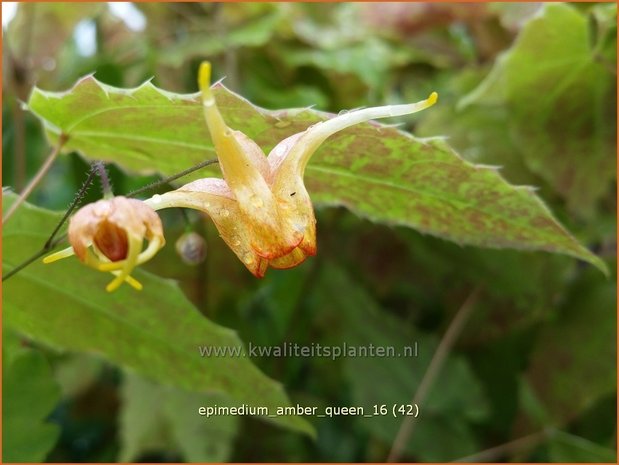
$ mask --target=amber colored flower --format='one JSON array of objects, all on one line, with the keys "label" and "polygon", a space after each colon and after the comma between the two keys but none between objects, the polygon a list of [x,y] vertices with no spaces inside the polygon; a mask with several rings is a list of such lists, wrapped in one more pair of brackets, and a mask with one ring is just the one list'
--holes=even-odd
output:
[{"label": "amber colored flower", "polygon": [[205,212],[212,218],[222,238],[252,273],[258,277],[263,277],[268,266],[276,268],[289,268],[297,265],[316,252],[316,223],[312,203],[303,182],[304,170],[311,156],[328,137],[341,130],[372,119],[397,116],[413,113],[432,106],[437,101],[437,93],[432,93],[428,99],[414,104],[383,106],[352,111],[314,125],[303,132],[288,137],[275,146],[267,157],[258,145],[241,132],[228,127],[222,118],[210,88],[211,65],[206,62],[201,65],[198,81],[200,87],[206,123],[217,154],[224,179],[210,178],[198,180],[185,185],[176,190],[152,197],[145,202],[155,210],[173,207],[193,208]]},{"label": "amber colored flower", "polygon": [[[151,259],[165,243],[161,221],[156,212],[142,201],[120,196],[104,199],[82,207],[70,220],[68,232],[71,247],[44,257],[44,263],[50,263],[74,254],[85,264],[100,271],[110,272],[117,277],[107,285],[106,290],[110,292],[115,290],[125,281],[137,290],[142,290],[142,285],[129,275],[135,267]],[[142,250],[145,238],[148,242],[146,249]]]}]

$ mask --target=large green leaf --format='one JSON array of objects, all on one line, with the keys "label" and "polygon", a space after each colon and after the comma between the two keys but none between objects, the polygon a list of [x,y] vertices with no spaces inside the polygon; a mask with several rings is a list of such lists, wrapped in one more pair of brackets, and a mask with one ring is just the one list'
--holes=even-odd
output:
[{"label": "large green leaf", "polygon": [[3,421],[2,456],[4,462],[39,462],[43,461],[58,439],[60,432],[58,426],[45,421],[60,398],[60,389],[54,379],[48,362],[39,350],[19,347],[20,341],[10,332],[4,331],[3,352],[3,408],[2,417]]},{"label": "large green leaf", "polygon": [[613,40],[594,43],[586,16],[570,5],[558,3],[546,5],[541,14],[527,24],[512,47],[495,64],[487,78],[471,93],[462,100],[462,104],[498,105],[509,110],[510,128],[516,137],[525,161],[531,170],[541,176],[566,198],[570,207],[576,212],[591,213],[597,201],[610,190],[616,171],[616,76],[612,71],[616,64],[606,61],[615,54],[607,49],[613,45],[616,51],[616,29]]},{"label": "large green leaf", "polygon": [[586,272],[572,285],[571,291],[566,297],[558,320],[543,328],[539,335],[539,341],[532,355],[527,375],[535,394],[542,403],[555,424],[562,426],[568,423],[593,405],[597,400],[616,391],[616,310],[617,298],[614,280],[601,280],[597,274]]},{"label": "large green leaf", "polygon": [[[495,168],[468,163],[460,158],[442,139],[420,140],[393,128],[366,123],[343,131],[334,136],[316,153],[307,169],[306,181],[314,201],[322,204],[343,205],[360,215],[378,221],[404,225],[460,243],[490,247],[509,247],[564,253],[587,261],[605,270],[603,262],[582,246],[559,224],[530,187],[513,187],[503,180]],[[53,141],[62,133],[70,136],[64,151],[77,150],[88,158],[112,161],[132,171],[172,174],[216,155],[203,120],[201,105],[196,94],[182,95],[165,92],[148,83],[131,90],[109,87],[89,76],[82,79],[68,92],[53,93],[35,89],[29,100],[29,107],[44,123]],[[240,129],[268,151],[279,141],[329,117],[324,113],[308,110],[264,111],[220,85],[215,88],[216,99],[230,127]]]},{"label": "large green leaf", "polygon": [[[387,405],[390,414],[359,418],[359,423],[370,432],[388,445],[392,443],[405,417],[401,416],[394,417],[391,410],[393,405],[408,405],[417,390],[438,345],[437,338],[414,330],[381,309],[367,293],[341,269],[332,265],[321,276],[317,287],[320,291],[313,302],[315,314],[326,315],[335,335],[331,342],[341,346],[343,340],[349,347],[374,346],[394,350],[395,356],[382,357],[372,356],[344,356],[344,371],[351,389],[352,404],[364,407],[364,414],[372,414],[376,405]],[[471,424],[484,418],[488,413],[488,405],[481,386],[462,357],[454,354],[448,357],[436,381],[419,407],[419,418],[413,419],[417,424],[414,432],[405,444],[408,456],[420,461],[439,461],[450,460],[473,453],[478,449]],[[407,348],[411,348],[415,343],[418,351],[416,356],[406,355]],[[442,437],[440,441],[433,440],[438,436]]]},{"label": "large green leaf", "polygon": [[[144,272],[137,272],[145,288],[145,292],[137,292],[125,286],[112,295],[103,290],[110,276],[88,270],[74,258],[51,265],[34,263],[4,283],[3,289],[4,323],[29,336],[62,349],[99,353],[112,362],[136,371],[163,384],[199,392],[223,392],[239,403],[274,408],[290,403],[282,386],[264,375],[246,357],[201,357],[197,346],[204,345],[235,348],[243,345],[235,332],[212,323],[200,314],[186,298],[175,283]],[[25,203],[3,230],[3,269],[5,273],[33,253],[38,244],[42,244],[61,215]],[[312,429],[301,417],[289,416],[273,419],[281,425],[312,434]],[[15,200],[14,194],[4,194],[3,199],[5,208]]]},{"label": "large green leaf", "polygon": [[211,32],[205,32],[193,34],[164,49],[160,56],[161,62],[172,66],[179,66],[188,59],[195,57],[214,56],[227,50],[239,47],[257,47],[266,44],[271,38],[277,27],[283,20],[282,10],[278,8],[257,18],[252,18],[245,23],[232,28],[224,34],[219,34]]},{"label": "large green leaf", "polygon": [[236,405],[222,394],[208,394],[192,393],[181,390],[154,384],[134,374],[127,374],[122,388],[123,408],[120,419],[121,425],[121,439],[122,447],[119,460],[124,462],[136,460],[146,453],[173,451],[182,455],[185,462],[221,462],[227,460],[231,451],[231,446],[237,432],[238,418],[224,415],[207,418],[197,414],[198,408],[213,405],[230,407]]}]

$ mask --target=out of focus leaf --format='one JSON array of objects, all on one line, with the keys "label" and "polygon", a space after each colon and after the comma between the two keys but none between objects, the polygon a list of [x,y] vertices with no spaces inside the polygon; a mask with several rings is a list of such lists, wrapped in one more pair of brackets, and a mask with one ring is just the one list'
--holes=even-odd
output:
[{"label": "out of focus leaf", "polygon": [[198,414],[199,407],[220,406],[234,406],[230,399],[220,394],[198,394],[155,384],[133,374],[126,373],[122,391],[123,408],[120,419],[121,427],[121,449],[119,460],[123,462],[135,461],[145,454],[159,452],[176,452],[187,462],[223,462],[228,460],[234,438],[236,434],[238,419],[233,416],[216,416],[207,418]]},{"label": "out of focus leaf", "polygon": [[[416,391],[438,343],[435,337],[414,331],[379,309],[370,296],[341,270],[331,264],[321,278],[319,285],[324,297],[314,303],[317,311],[331,316],[332,333],[337,334],[337,344],[341,345],[345,341],[348,346],[394,347],[396,356],[390,357],[351,356],[343,358],[354,405],[363,406],[367,414],[373,413],[373,405],[385,404],[390,408],[395,404],[408,404]],[[420,461],[447,461],[475,452],[478,446],[471,429],[471,422],[482,420],[487,414],[487,404],[480,385],[473,375],[464,359],[452,354],[444,365],[426,400],[419,406],[420,414],[413,434],[406,445],[407,454]],[[359,418],[360,424],[389,445],[393,441],[403,420],[401,416],[394,418],[390,409],[389,415]],[[418,349],[418,357],[404,356],[405,347],[411,347],[416,341]],[[332,315],[339,315],[335,323]],[[442,439],[436,442],[437,434]]]},{"label": "out of focus leaf", "polygon": [[565,463],[616,463],[616,451],[612,449],[601,446],[584,438],[560,431],[556,431],[551,435],[551,439],[548,441],[549,455],[550,462]]},{"label": "out of focus leaf", "polygon": [[578,282],[574,283],[561,309],[560,319],[547,326],[539,335],[539,341],[532,356],[527,376],[536,395],[542,402],[555,424],[562,425],[576,417],[601,397],[613,392],[616,388],[616,288],[613,282],[599,280],[597,276],[585,272]]},{"label": "out of focus leaf", "polygon": [[332,50],[306,49],[286,49],[281,57],[290,67],[309,65],[317,67],[331,73],[354,74],[372,89],[377,89],[386,79],[391,69],[404,64],[410,60],[411,54],[407,49],[388,45],[386,42],[374,37],[365,39],[361,42]]},{"label": "out of focus leaf", "polygon": [[542,2],[514,2],[510,3],[506,2],[494,2],[488,4],[489,10],[497,14],[502,25],[507,29],[514,32],[520,31],[526,24],[530,20],[533,15],[537,14],[543,4]]},{"label": "out of focus leaf", "polygon": [[[235,332],[210,322],[191,305],[175,283],[141,272],[138,279],[144,283],[145,291],[140,293],[126,287],[113,294],[105,293],[104,287],[109,278],[101,273],[87,271],[78,260],[64,260],[50,267],[36,262],[5,283],[3,291],[4,321],[22,333],[56,347],[69,350],[100,353],[107,359],[165,384],[197,392],[224,392],[237,402],[275,408],[289,403],[282,386],[264,375],[246,357],[201,357],[197,346],[243,347]],[[8,271],[33,253],[33,244],[42,244],[62,215],[25,204],[17,212],[3,230],[3,272]],[[274,419],[278,424],[311,434],[311,427],[299,416],[282,416]],[[6,209],[14,200],[15,194],[4,194],[3,203]]]},{"label": "out of focus leaf", "polygon": [[510,183],[532,185],[538,187],[544,182],[538,176],[529,170],[523,158],[522,148],[509,126],[509,111],[502,106],[492,107],[473,105],[457,109],[457,101],[465,94],[474,89],[484,75],[479,71],[472,71],[468,69],[450,77],[441,96],[442,104],[431,112],[426,112],[420,122],[415,128],[415,133],[422,137],[440,134],[447,137],[450,144],[468,161],[474,163],[500,165],[501,173]]},{"label": "out of focus leaf", "polygon": [[542,13],[527,23],[512,48],[499,59],[486,79],[471,93],[462,100],[462,105],[476,104],[503,105],[509,110],[510,126],[522,148],[523,157],[530,169],[542,177],[564,196],[572,210],[583,215],[590,215],[600,197],[607,193],[615,178],[616,166],[615,148],[616,144],[616,76],[596,58],[597,51],[591,48],[587,18],[571,5],[557,3],[545,5]]},{"label": "out of focus leaf", "polygon": [[617,36],[617,3],[609,3],[607,4],[598,4],[593,7],[589,13],[590,44],[595,54],[594,59],[610,67],[616,66]]},{"label": "out of focus leaf", "polygon": [[30,3],[19,3],[16,15],[9,25],[6,38],[12,53],[17,59],[29,59],[27,66],[33,69],[44,70],[53,68],[59,51],[73,32],[77,23],[93,17],[104,8],[105,4],[94,2],[86,2],[67,7],[67,4],[52,2],[32,2]]},{"label": "out of focus leaf", "polygon": [[281,10],[277,9],[258,18],[252,18],[244,24],[238,26],[228,31],[222,30],[220,34],[216,32],[204,33],[196,33],[164,49],[160,55],[160,62],[173,66],[179,66],[188,59],[195,57],[208,57],[216,55],[228,49],[240,47],[257,47],[266,44],[272,36],[276,28],[281,22],[283,18]]},{"label": "out of focus leaf", "polygon": [[[587,261],[605,271],[604,263],[580,244],[556,220],[530,188],[510,186],[493,168],[464,162],[443,140],[420,140],[395,129],[375,124],[364,123],[340,132],[323,145],[307,166],[307,184],[315,202],[331,205],[344,205],[356,213],[375,221],[400,224],[464,244],[492,247],[508,247],[564,253]],[[114,161],[133,171],[173,174],[216,154],[204,126],[201,107],[197,95],[182,95],[165,92],[148,83],[130,91],[101,84],[92,77],[81,79],[69,92],[52,93],[34,89],[28,106],[44,123],[52,140],[62,133],[70,136],[64,150],[76,150],[90,158]],[[242,130],[267,150],[283,139],[325,119],[325,114],[310,110],[269,112],[260,109],[219,85],[215,90],[217,101],[229,126]]]},{"label": "out of focus leaf", "polygon": [[45,421],[60,398],[60,390],[53,378],[50,366],[42,353],[37,350],[15,347],[19,342],[18,338],[12,336],[8,339],[3,340],[3,378],[2,401],[3,408],[2,417],[2,458],[4,463],[19,462],[42,462],[56,443],[60,432],[58,427]]}]

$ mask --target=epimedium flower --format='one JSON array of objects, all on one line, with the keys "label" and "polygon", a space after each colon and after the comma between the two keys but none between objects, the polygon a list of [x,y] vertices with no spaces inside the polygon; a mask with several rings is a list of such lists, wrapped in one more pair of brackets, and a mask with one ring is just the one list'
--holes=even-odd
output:
[{"label": "epimedium flower", "polygon": [[[60,259],[75,255],[85,264],[97,270],[112,273],[116,277],[105,287],[108,292],[116,290],[124,281],[137,290],[142,290],[142,285],[130,275],[135,267],[151,259],[165,244],[161,220],[156,212],[143,201],[119,196],[101,199],[83,207],[70,219],[68,231],[70,247],[47,256],[43,259],[43,263],[51,263]],[[143,251],[144,239],[149,243]]]},{"label": "epimedium flower", "polygon": [[312,204],[303,182],[304,170],[311,156],[328,137],[351,126],[374,119],[412,114],[432,106],[439,96],[434,92],[425,100],[411,104],[382,106],[352,111],[317,124],[278,143],[267,156],[257,144],[240,131],[229,128],[223,120],[210,87],[211,67],[207,61],[200,66],[198,79],[206,124],[215,148],[224,179],[214,178],[201,179],[185,185],[176,190],[152,197],[144,202],[156,210],[173,207],[193,208],[204,212],[210,216],[224,241],[256,277],[263,277],[269,265],[274,268],[294,267],[316,252],[316,221]]}]

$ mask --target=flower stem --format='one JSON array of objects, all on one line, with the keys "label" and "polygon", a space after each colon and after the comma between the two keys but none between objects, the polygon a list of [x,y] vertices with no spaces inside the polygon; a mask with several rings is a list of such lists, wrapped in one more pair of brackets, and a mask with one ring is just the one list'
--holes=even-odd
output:
[{"label": "flower stem", "polygon": [[156,188],[162,185],[170,183],[193,172],[212,164],[218,163],[218,159],[211,159],[200,163],[179,173],[173,175],[161,180],[155,181],[143,187],[133,191],[125,195],[126,197],[133,198],[142,193]]},{"label": "flower stem", "polygon": [[66,212],[58,223],[41,249],[36,253],[2,276],[2,281],[6,280],[27,266],[40,258],[66,239],[66,233],[55,239],[60,229],[76,207],[77,207],[83,198],[87,190],[90,186],[93,180],[97,170],[95,164],[93,163],[89,172],[88,176],[82,185],[76,196],[75,196]]},{"label": "flower stem", "polygon": [[[470,294],[460,308],[447,329],[437,348],[411,401],[410,404],[418,404],[423,403],[449,354],[453,345],[463,329],[477,301],[480,290],[478,286]],[[415,425],[413,416],[406,416],[403,421],[397,434],[386,462],[395,462],[399,461],[405,445],[409,441]]]},{"label": "flower stem", "polygon": [[455,460],[454,462],[474,463],[481,462],[493,462],[509,454],[522,451],[527,449],[531,449],[552,436],[553,431],[549,429],[545,429],[536,433],[528,435],[501,445]]},{"label": "flower stem", "polygon": [[[54,241],[54,238],[66,220],[82,199],[87,189],[90,185],[96,173],[98,173],[97,162],[91,164],[91,170],[88,177],[85,181],[69,207],[67,211],[48,239],[43,247],[37,252],[10,271],[2,276],[2,281],[6,280],[18,272],[40,258],[58,245],[66,239],[67,235],[64,234]],[[132,198],[142,193],[173,181],[209,165],[217,163],[218,159],[211,159],[203,162],[188,169],[164,179],[150,184],[127,194],[126,197]]]},{"label": "flower stem", "polygon": [[2,220],[3,226],[9,218],[14,214],[17,209],[29,196],[47,173],[60,152],[61,149],[68,139],[68,135],[61,134],[56,145],[52,150],[37,173],[4,215]]},{"label": "flower stem", "polygon": [[114,196],[113,193],[109,177],[104,163],[100,161],[95,162],[95,166],[96,172],[100,179],[103,193],[103,199],[110,199]]}]

